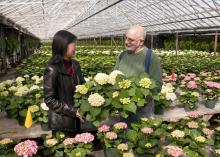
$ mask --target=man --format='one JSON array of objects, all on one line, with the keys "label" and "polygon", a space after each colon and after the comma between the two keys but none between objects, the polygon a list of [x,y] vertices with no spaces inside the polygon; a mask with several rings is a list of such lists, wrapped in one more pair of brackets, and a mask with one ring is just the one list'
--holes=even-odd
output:
[{"label": "man", "polygon": [[[141,26],[137,25],[129,28],[130,29],[126,32],[125,39],[125,43],[126,49],[127,50],[122,53],[117,61],[114,69],[117,70],[121,71],[126,76],[137,76],[137,77],[141,74],[145,72],[148,73],[149,77],[155,81],[157,86],[157,92],[160,92],[162,85],[162,70],[160,62],[156,54],[152,52],[144,46],[145,34],[144,28]],[[148,101],[150,102],[145,102],[147,103],[146,107],[138,109],[136,114],[135,115],[131,115],[127,118],[129,123],[138,121],[141,117],[149,117],[153,114],[154,104],[152,100]]]}]

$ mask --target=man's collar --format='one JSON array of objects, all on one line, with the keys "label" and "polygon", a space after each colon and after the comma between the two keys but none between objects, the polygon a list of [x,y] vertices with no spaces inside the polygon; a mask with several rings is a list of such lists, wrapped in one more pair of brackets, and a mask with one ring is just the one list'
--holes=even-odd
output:
[{"label": "man's collar", "polygon": [[138,54],[142,52],[145,48],[145,46],[144,46],[137,52],[133,54]]}]

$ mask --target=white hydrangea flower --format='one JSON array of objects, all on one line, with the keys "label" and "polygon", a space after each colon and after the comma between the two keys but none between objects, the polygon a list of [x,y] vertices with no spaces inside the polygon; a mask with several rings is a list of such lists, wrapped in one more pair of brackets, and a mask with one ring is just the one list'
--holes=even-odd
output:
[{"label": "white hydrangea flower", "polygon": [[13,86],[8,89],[8,90],[13,92],[17,91],[17,88],[14,86]]},{"label": "white hydrangea flower", "polygon": [[30,79],[35,80],[39,79],[39,76],[36,75],[34,76]]},{"label": "white hydrangea flower", "polygon": [[13,80],[7,80],[3,82],[5,83],[4,84],[8,86],[11,86],[13,82]]},{"label": "white hydrangea flower", "polygon": [[29,90],[26,86],[22,86],[18,88],[16,93],[14,94],[17,96],[22,96],[28,94]]},{"label": "white hydrangea flower", "polygon": [[80,93],[81,94],[86,94],[88,92],[88,88],[84,85],[77,85],[76,88],[76,92]]},{"label": "white hydrangea flower", "polygon": [[46,139],[46,144],[54,146],[52,145],[54,145],[58,143],[59,142],[55,139],[48,139],[47,141]]},{"label": "white hydrangea flower", "polygon": [[5,90],[6,89],[4,83],[0,83],[0,92]]},{"label": "white hydrangea flower", "polygon": [[108,82],[109,76],[107,74],[103,73],[99,73],[95,75],[97,76],[94,77],[94,79],[98,84],[103,85],[107,84]]},{"label": "white hydrangea flower", "polygon": [[29,107],[30,111],[33,113],[39,111],[39,106],[35,105],[33,105]]},{"label": "white hydrangea flower", "polygon": [[40,87],[36,85],[33,85],[30,89],[30,91],[36,90],[40,90]]},{"label": "white hydrangea flower", "polygon": [[108,83],[114,85],[116,81],[116,77],[119,75],[123,75],[124,74],[120,71],[116,70],[112,72],[109,76],[109,78]]},{"label": "white hydrangea flower", "polygon": [[89,78],[85,78],[84,76],[84,78],[86,82],[87,82],[91,80]]},{"label": "white hydrangea flower", "polygon": [[16,80],[17,83],[22,83],[25,79],[21,77],[17,77]]},{"label": "white hydrangea flower", "polygon": [[197,92],[193,92],[190,94],[196,97],[199,97],[199,93]]},{"label": "white hydrangea flower", "polygon": [[40,84],[42,80],[40,78],[35,80],[35,84]]},{"label": "white hydrangea flower", "polygon": [[0,92],[0,96],[5,97],[6,97],[10,94],[9,93],[8,91],[2,91],[4,92]]},{"label": "white hydrangea flower", "polygon": [[24,75],[24,78],[29,78],[29,75]]},{"label": "white hydrangea flower", "polygon": [[121,98],[120,101],[122,104],[126,104],[125,105],[130,103],[130,98]]},{"label": "white hydrangea flower", "polygon": [[0,139],[0,144],[5,145],[13,142],[14,141],[9,138],[5,138],[1,140]]},{"label": "white hydrangea flower", "polygon": [[166,93],[166,99],[168,100],[175,101],[177,98],[176,94],[174,93]]},{"label": "white hydrangea flower", "polygon": [[46,104],[47,103],[41,103],[41,105],[40,105],[43,110],[48,111],[49,109]]},{"label": "white hydrangea flower", "polygon": [[113,98],[115,98],[119,96],[119,92],[117,91],[115,92],[113,92],[112,97]]},{"label": "white hydrangea flower", "polygon": [[168,83],[166,85],[165,83],[162,87],[161,92],[162,94],[171,93],[174,91],[174,86],[173,88],[172,84]]},{"label": "white hydrangea flower", "polygon": [[102,96],[97,93],[90,95],[88,99],[88,103],[89,102],[91,106],[98,107],[103,105],[105,101],[105,100]]},{"label": "white hydrangea flower", "polygon": [[148,78],[144,78],[140,80],[139,83],[140,87],[146,88],[150,88],[150,87],[152,83],[150,79]]}]

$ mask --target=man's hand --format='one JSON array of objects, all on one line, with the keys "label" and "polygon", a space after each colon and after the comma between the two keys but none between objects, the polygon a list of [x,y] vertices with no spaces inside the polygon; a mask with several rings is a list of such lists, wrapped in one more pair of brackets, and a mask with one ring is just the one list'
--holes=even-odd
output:
[{"label": "man's hand", "polygon": [[84,122],[84,120],[82,116],[81,117],[80,112],[78,108],[76,114],[76,116],[81,120],[79,121]]}]

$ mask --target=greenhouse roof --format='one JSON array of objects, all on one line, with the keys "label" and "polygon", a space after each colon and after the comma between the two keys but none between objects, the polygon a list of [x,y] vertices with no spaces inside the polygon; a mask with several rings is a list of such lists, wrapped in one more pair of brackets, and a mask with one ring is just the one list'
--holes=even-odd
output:
[{"label": "greenhouse roof", "polygon": [[25,29],[42,39],[47,39],[52,37],[58,30],[65,29],[70,31],[82,38],[118,35],[122,35],[130,25],[139,24],[143,25],[148,33],[158,33],[165,32],[205,30],[209,29],[216,30],[220,30],[220,0],[0,0],[0,14],[11,20]]}]

